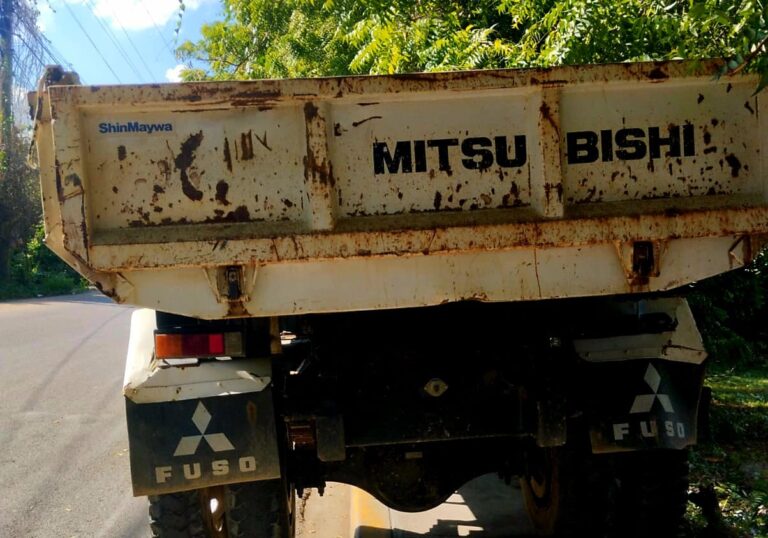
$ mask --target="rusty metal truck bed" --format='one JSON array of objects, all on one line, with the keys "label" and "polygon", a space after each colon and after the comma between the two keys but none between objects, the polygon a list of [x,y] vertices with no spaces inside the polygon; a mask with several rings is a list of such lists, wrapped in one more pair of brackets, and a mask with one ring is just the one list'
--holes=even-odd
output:
[{"label": "rusty metal truck bed", "polygon": [[366,77],[88,87],[47,79],[36,95],[36,130],[48,246],[117,301],[203,318],[215,318],[397,308],[464,300],[511,301],[666,290],[743,265],[756,255],[768,230],[768,205],[761,95],[753,95],[757,80],[749,76],[713,78],[714,62],[636,64]]}]

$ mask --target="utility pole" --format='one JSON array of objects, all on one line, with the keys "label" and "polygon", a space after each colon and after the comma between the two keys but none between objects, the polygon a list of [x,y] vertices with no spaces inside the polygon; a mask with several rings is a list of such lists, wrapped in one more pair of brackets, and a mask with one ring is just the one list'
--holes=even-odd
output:
[{"label": "utility pole", "polygon": [[13,97],[12,93],[13,65],[13,30],[14,0],[0,0],[0,114],[2,114],[2,128],[0,134],[0,147],[3,151],[3,161],[0,165],[4,171],[7,160],[7,150],[10,146],[13,121],[12,116],[12,107]]}]

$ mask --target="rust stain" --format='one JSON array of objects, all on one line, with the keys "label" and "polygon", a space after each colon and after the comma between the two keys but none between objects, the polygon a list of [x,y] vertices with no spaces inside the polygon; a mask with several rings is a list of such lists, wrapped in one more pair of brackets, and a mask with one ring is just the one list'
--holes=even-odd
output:
[{"label": "rust stain", "polygon": [[314,120],[318,115],[318,108],[315,104],[311,102],[307,102],[304,107],[305,115],[305,119],[308,121]]},{"label": "rust stain", "polygon": [[228,311],[226,317],[249,317],[250,315],[243,302],[244,301],[236,301],[231,303],[230,301]]},{"label": "rust stain", "polygon": [[211,223],[227,222],[231,223],[240,222],[246,222],[250,221],[250,214],[248,209],[245,205],[240,205],[236,209],[225,214],[222,210],[218,209],[214,211],[214,216],[206,218],[204,222]]},{"label": "rust stain", "polygon": [[256,134],[254,135],[259,143],[265,148],[269,151],[272,151],[272,148],[268,145],[267,138],[267,134],[265,130],[263,137],[260,137]]},{"label": "rust stain", "polygon": [[731,175],[733,178],[737,178],[742,167],[742,166],[739,160],[735,155],[731,153],[724,158],[726,162],[731,169]]},{"label": "rust stain", "polygon": [[241,133],[241,142],[240,146],[241,154],[241,160],[245,161],[253,158],[254,156],[253,148],[252,131],[249,130],[247,133]]},{"label": "rust stain", "polygon": [[[156,204],[158,202],[159,196],[160,194],[164,194],[165,193],[165,189],[159,185],[155,184],[154,186],[153,184],[153,189],[152,204]],[[156,206],[155,211],[159,210]],[[161,207],[159,211],[162,211]]]},{"label": "rust stain", "polygon": [[200,145],[203,139],[203,132],[199,131],[197,134],[193,134],[188,137],[186,141],[182,143],[180,152],[175,158],[175,166],[180,172],[180,178],[182,185],[182,191],[188,198],[194,201],[200,201],[203,197],[203,193],[199,190],[190,182],[188,172],[189,167],[193,164],[195,157],[195,152]]},{"label": "rust stain", "polygon": [[178,100],[192,102],[197,102],[202,100],[202,98],[200,95],[196,95],[192,94],[194,95],[185,95],[177,97]]},{"label": "rust stain", "polygon": [[224,161],[226,165],[229,172],[232,172],[233,168],[232,167],[232,159],[229,144],[228,138],[226,136],[225,138],[223,151],[224,155]]},{"label": "rust stain", "polygon": [[[262,100],[275,100],[282,97],[282,92],[278,89],[274,90],[253,90],[240,92],[233,94],[234,99],[247,100],[251,100],[255,102]],[[268,83],[270,81],[264,81],[264,83]]]},{"label": "rust stain", "polygon": [[218,203],[225,206],[230,205],[230,202],[227,200],[227,196],[229,188],[229,184],[224,180],[220,180],[216,186],[216,191],[215,198]]},{"label": "rust stain", "polygon": [[554,191],[557,197],[557,201],[562,201],[563,187],[562,183],[550,184],[552,183],[545,183],[544,185],[545,195],[547,203],[550,203],[551,199],[552,191]]},{"label": "rust stain", "polygon": [[110,288],[106,288],[101,282],[97,281],[93,281],[93,283],[98,290],[103,294],[108,297],[115,300],[117,299],[117,295],[114,289]]},{"label": "rust stain", "polygon": [[248,401],[246,405],[246,411],[247,419],[251,427],[255,428],[258,424],[257,419],[258,415],[257,414],[257,407],[252,401]]},{"label": "rust stain", "polygon": [[356,127],[374,119],[381,119],[384,117],[377,115],[366,118],[362,120],[353,122],[351,126]]},{"label": "rust stain", "polygon": [[315,153],[312,143],[311,131],[309,125],[319,117],[318,107],[311,102],[307,102],[304,107],[305,121],[307,125],[306,134],[306,155],[303,160],[305,171],[305,179],[311,181],[316,177],[321,184],[335,186],[335,179],[332,164],[325,160],[319,161]]},{"label": "rust stain", "polygon": [[82,192],[83,189],[82,182],[78,175],[73,173],[66,176],[64,182],[66,186],[70,184],[77,188]]},{"label": "rust stain", "polygon": [[559,127],[555,119],[552,115],[550,105],[546,102],[542,102],[540,109],[540,113],[543,119],[547,121],[559,136]]},{"label": "rust stain", "polygon": [[87,223],[85,205],[85,198],[84,195],[81,199],[80,209],[81,211],[81,216],[80,229],[82,237],[83,242],[83,246],[87,257],[89,248],[89,237]]},{"label": "rust stain", "polygon": [[166,183],[170,180],[171,169],[170,166],[166,160],[161,160],[156,163],[160,172],[164,179]]},{"label": "rust stain", "polygon": [[654,81],[659,81],[664,80],[669,78],[669,76],[659,65],[652,70],[648,74],[648,78]]},{"label": "rust stain", "polygon": [[438,191],[436,191],[435,194],[433,203],[435,210],[439,210],[441,206],[442,202],[442,194]]},{"label": "rust stain", "polygon": [[64,202],[64,195],[62,179],[61,174],[60,164],[58,160],[55,160],[55,183],[56,187],[57,195],[59,202]]}]

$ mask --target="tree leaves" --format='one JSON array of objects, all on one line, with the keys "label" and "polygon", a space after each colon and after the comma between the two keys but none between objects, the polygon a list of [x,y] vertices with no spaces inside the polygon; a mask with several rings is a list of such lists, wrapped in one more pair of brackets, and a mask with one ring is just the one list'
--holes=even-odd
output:
[{"label": "tree leaves", "polygon": [[761,1],[715,0],[668,1],[650,0],[292,0],[223,0],[225,20],[204,26],[202,39],[196,43],[185,42],[178,48],[179,57],[198,67],[184,79],[199,79],[203,70],[208,78],[263,78],[358,74],[378,74],[420,71],[534,66],[711,57],[728,57],[725,73],[746,68],[766,73],[768,66],[761,42],[768,33],[765,4]]}]

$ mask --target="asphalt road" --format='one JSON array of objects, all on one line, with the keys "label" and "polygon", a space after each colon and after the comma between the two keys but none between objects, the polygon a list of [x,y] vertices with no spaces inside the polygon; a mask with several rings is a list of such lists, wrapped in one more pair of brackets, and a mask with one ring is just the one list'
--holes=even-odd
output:
[{"label": "asphalt road", "polygon": [[[0,303],[0,537],[48,537],[143,538],[149,536],[145,498],[132,498],[121,385],[132,308],[117,305],[96,292],[81,295]],[[497,537],[522,536],[527,529],[518,491],[487,475],[468,484],[439,508],[418,515],[390,511],[359,490],[336,484],[330,485],[322,499],[314,490],[299,501],[299,538],[330,538]]]}]

